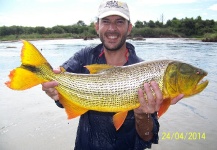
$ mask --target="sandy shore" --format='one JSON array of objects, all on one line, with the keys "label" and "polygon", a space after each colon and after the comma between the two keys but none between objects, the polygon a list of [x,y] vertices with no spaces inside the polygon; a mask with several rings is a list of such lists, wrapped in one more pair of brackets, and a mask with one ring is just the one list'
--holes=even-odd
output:
[{"label": "sandy shore", "polygon": [[[3,150],[47,150],[51,149],[54,150],[58,150],[62,149],[67,150],[73,149],[75,141],[78,118],[71,120],[67,120],[64,110],[57,107],[53,101],[45,94],[41,90],[41,85],[26,91],[13,91],[1,85],[0,114],[0,149]],[[217,129],[216,130],[217,121],[215,120],[216,110],[216,102],[214,101],[205,102],[204,99],[198,99],[199,95],[191,98],[184,100],[175,106],[172,106],[169,110],[159,121],[161,125],[159,136],[159,144],[151,146],[155,150],[172,149],[181,150],[185,149],[189,150],[198,149],[198,150],[205,149],[211,150],[216,148],[217,143],[215,142]],[[199,134],[202,134],[205,133],[205,138],[199,137]],[[199,110],[195,108],[202,107],[201,103],[205,109]],[[186,135],[185,139],[182,139],[181,134]],[[195,135],[190,138],[190,134],[194,132]],[[189,108],[191,106],[195,107]]]}]

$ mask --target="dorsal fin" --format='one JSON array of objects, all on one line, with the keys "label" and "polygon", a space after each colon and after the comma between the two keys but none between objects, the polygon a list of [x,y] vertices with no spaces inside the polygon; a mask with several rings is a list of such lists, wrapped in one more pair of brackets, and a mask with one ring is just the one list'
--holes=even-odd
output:
[{"label": "dorsal fin", "polygon": [[95,74],[103,71],[114,67],[115,66],[104,64],[93,64],[91,65],[87,65],[83,67],[85,67],[89,70],[90,74]]}]

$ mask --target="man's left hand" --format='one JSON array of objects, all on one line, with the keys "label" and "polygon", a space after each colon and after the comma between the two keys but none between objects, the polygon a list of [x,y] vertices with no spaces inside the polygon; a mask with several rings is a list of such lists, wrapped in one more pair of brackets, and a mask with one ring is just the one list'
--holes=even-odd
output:
[{"label": "man's left hand", "polygon": [[[140,105],[141,106],[133,110],[137,114],[142,114],[146,113],[147,114],[151,114],[155,112],[158,112],[161,106],[161,104],[163,101],[163,95],[161,91],[157,82],[155,81],[151,81],[149,85],[149,83],[145,83],[144,86],[144,91],[141,89],[139,89],[138,94]],[[184,97],[184,94],[181,94],[179,95],[173,99],[172,98],[171,104],[175,104]],[[146,93],[146,97],[144,97],[144,92]]]}]

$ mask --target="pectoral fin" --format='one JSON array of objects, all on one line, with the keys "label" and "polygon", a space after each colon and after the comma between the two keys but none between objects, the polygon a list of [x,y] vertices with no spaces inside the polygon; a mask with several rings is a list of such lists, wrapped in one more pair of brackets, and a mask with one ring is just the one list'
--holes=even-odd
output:
[{"label": "pectoral fin", "polygon": [[61,72],[66,72],[65,68],[64,68],[61,66],[60,68]]},{"label": "pectoral fin", "polygon": [[116,113],[113,117],[113,122],[116,129],[117,130],[121,127],[125,120],[127,115],[128,111],[124,112],[122,112]]},{"label": "pectoral fin", "polygon": [[162,103],[160,108],[158,112],[158,118],[160,118],[168,109],[171,104],[171,98],[165,98]]},{"label": "pectoral fin", "polygon": [[79,106],[75,104],[71,101],[70,101],[60,94],[59,97],[60,99],[59,100],[60,102],[63,106],[64,107],[68,117],[68,119],[71,119],[79,116],[87,112],[88,110]]}]

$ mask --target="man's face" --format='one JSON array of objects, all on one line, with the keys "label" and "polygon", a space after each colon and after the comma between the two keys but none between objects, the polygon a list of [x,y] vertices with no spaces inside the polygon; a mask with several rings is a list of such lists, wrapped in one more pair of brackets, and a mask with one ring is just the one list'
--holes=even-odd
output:
[{"label": "man's face", "polygon": [[113,15],[115,16],[109,16],[101,19],[100,18],[98,23],[96,23],[95,29],[99,35],[100,39],[104,46],[107,50],[115,51],[120,49],[125,43],[127,37],[130,33],[132,28],[132,24],[131,24],[125,19],[119,16]]}]

